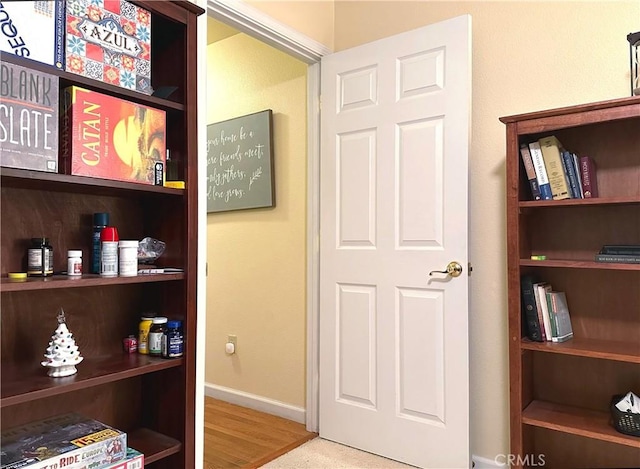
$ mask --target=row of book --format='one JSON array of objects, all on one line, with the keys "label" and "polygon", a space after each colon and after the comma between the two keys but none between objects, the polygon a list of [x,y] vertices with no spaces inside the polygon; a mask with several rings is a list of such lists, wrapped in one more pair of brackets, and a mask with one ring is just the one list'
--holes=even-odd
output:
[{"label": "row of book", "polygon": [[151,79],[151,15],[149,11],[124,0],[39,0],[35,1],[13,1],[0,3],[2,34],[0,38],[0,50],[22,57],[50,65],[56,68],[146,94],[152,94]]},{"label": "row of book", "polygon": [[69,413],[2,430],[2,450],[0,454],[0,469],[51,469],[55,468],[76,469],[140,469],[144,467],[144,455],[135,449],[127,447],[127,434],[103,423],[75,413]]},{"label": "row of book", "polygon": [[600,250],[598,254],[596,254],[595,259],[597,262],[610,263],[623,263],[640,264],[640,245],[604,245]]},{"label": "row of book", "polygon": [[554,200],[592,198],[598,197],[596,166],[592,158],[588,156],[580,156],[566,150],[556,136],[552,135],[527,143],[520,144],[520,152],[526,175],[531,190],[532,200]]},{"label": "row of book", "polygon": [[564,291],[554,291],[549,282],[537,281],[533,275],[524,275],[521,279],[521,294],[523,314],[523,319],[526,326],[526,334],[530,340],[538,342],[563,342],[573,338],[573,332],[567,299]]}]

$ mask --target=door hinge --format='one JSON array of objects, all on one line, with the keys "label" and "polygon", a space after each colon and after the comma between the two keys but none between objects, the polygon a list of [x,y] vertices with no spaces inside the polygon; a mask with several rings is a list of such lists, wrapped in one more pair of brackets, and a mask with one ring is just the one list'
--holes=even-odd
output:
[{"label": "door hinge", "polygon": [[471,262],[468,262],[468,276],[471,276],[473,268]]}]

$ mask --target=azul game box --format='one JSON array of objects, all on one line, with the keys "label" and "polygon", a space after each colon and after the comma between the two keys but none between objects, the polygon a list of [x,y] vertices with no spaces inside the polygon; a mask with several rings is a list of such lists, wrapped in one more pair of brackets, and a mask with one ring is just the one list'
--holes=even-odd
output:
[{"label": "azul game box", "polygon": [[47,469],[64,468],[68,469],[103,468],[122,460],[126,457],[127,436],[124,432],[78,414],[70,413],[30,423],[2,431],[2,448],[0,453],[1,469]]},{"label": "azul game box", "polygon": [[13,64],[3,60],[0,64],[0,166],[51,172],[58,172],[58,168],[59,82],[57,76]]},{"label": "azul game box", "polygon": [[66,174],[76,175],[155,185],[162,185],[164,168],[166,161],[166,112],[157,109],[75,86],[65,88],[62,97],[60,151],[61,165]]},{"label": "azul game box", "polygon": [[94,79],[150,95],[153,91],[151,87],[151,15],[149,11],[124,0],[66,0],[66,70]]},{"label": "azul game box", "polygon": [[142,469],[144,466],[144,455],[138,451],[134,449],[129,447],[127,449],[126,456],[124,460],[118,463],[108,466],[104,469]]},{"label": "azul game box", "polygon": [[34,1],[0,1],[0,50],[22,57],[51,65],[59,69],[64,69],[64,51],[65,9],[63,0],[38,0]]}]

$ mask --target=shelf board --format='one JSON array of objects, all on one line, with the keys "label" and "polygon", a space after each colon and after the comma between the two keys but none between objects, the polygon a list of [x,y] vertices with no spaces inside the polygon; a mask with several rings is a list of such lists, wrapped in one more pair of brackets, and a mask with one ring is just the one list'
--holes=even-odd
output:
[{"label": "shelf board", "polygon": [[171,455],[179,452],[182,448],[180,441],[149,429],[145,428],[141,428],[127,433],[127,445],[132,448],[144,454],[144,459],[145,465],[150,464]]},{"label": "shelf board", "polygon": [[577,206],[594,206],[622,204],[640,204],[640,196],[620,196],[616,197],[602,197],[582,199],[547,200],[527,201],[520,201],[518,205],[521,208],[551,208]]},{"label": "shelf board", "polygon": [[70,278],[65,275],[56,275],[49,277],[30,277],[25,280],[20,281],[16,280],[11,280],[5,277],[0,280],[0,292],[43,290],[78,288],[89,287],[143,283],[164,282],[182,280],[186,277],[184,273],[168,273],[166,274],[143,274],[131,277],[102,277],[96,274],[86,274],[79,278]]},{"label": "shelf board", "polygon": [[634,363],[640,364],[640,343],[636,342],[626,342],[579,338],[574,338],[562,343],[544,342],[535,342],[527,339],[523,339],[521,345],[522,349],[542,352],[562,354],[585,357],[618,361]]},{"label": "shelf board", "polygon": [[10,53],[0,52],[0,61],[4,61],[57,76],[63,82],[59,84],[61,89],[72,84],[108,94],[114,95],[154,107],[169,110],[176,110],[183,111],[185,108],[184,104],[170,100],[147,95],[143,93],[107,83],[73,73],[64,71],[56,68],[50,65],[27,59],[22,58]]},{"label": "shelf board", "polygon": [[640,264],[624,263],[616,263],[600,262],[585,260],[533,260],[524,258],[520,260],[520,266],[550,267],[553,268],[573,268],[590,269],[613,270],[621,270],[640,271]]},{"label": "shelf board", "polygon": [[69,377],[59,378],[52,378],[47,375],[47,370],[38,363],[12,363],[3,364],[0,389],[0,407],[10,406],[105,384],[167,369],[182,366],[185,359],[166,359],[148,356],[148,355],[120,353],[112,356],[96,358],[85,358],[77,367],[78,373]]},{"label": "shelf board", "polygon": [[36,181],[38,190],[43,190],[80,193],[88,193],[98,195],[111,195],[115,193],[145,193],[159,195],[184,196],[186,190],[160,186],[88,177],[12,168],[1,167],[0,172],[2,186],[22,188],[33,188]]},{"label": "shelf board", "polygon": [[609,412],[596,411],[573,407],[560,405],[548,402],[533,400],[522,413],[522,422],[528,425],[545,428],[566,433],[632,447],[640,449],[640,438],[625,435],[616,431],[610,423],[611,417]]}]

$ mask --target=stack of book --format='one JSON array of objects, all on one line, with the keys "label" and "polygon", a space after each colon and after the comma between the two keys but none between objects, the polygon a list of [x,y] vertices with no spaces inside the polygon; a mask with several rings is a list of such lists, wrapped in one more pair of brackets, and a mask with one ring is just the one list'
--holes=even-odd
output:
[{"label": "stack of book", "polygon": [[604,245],[595,258],[596,262],[613,263],[640,263],[640,245]]},{"label": "stack of book", "polygon": [[521,143],[520,152],[525,171],[530,187],[533,200],[554,200],[592,198],[598,197],[598,191],[595,161],[588,156],[580,156],[566,150],[556,136],[551,135],[529,143]]},{"label": "stack of book", "polygon": [[539,342],[549,341],[554,342],[563,342],[573,338],[573,333],[569,309],[565,292],[553,291],[552,286],[547,282],[540,282],[530,275],[524,275],[521,279],[521,287],[523,318],[526,328],[527,337],[531,340]]}]

